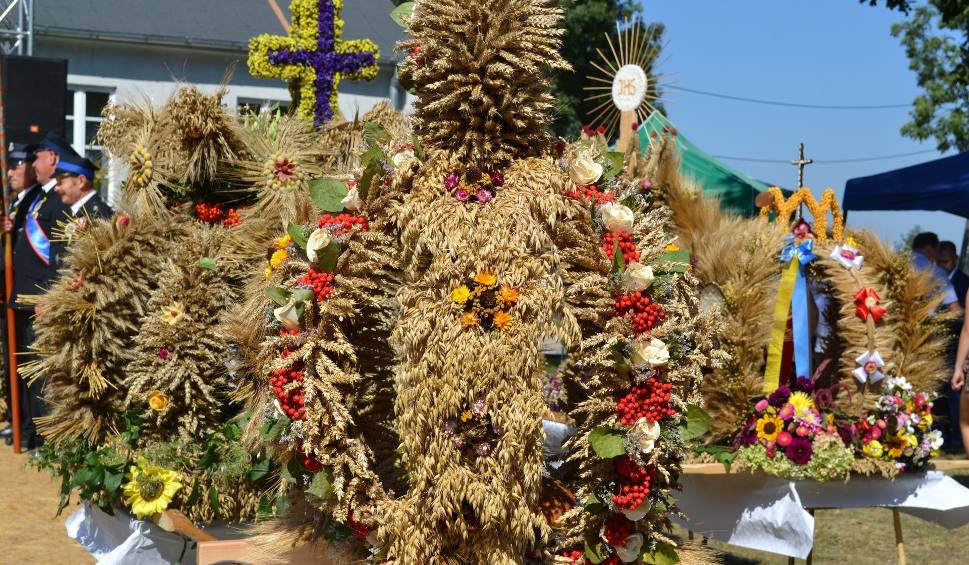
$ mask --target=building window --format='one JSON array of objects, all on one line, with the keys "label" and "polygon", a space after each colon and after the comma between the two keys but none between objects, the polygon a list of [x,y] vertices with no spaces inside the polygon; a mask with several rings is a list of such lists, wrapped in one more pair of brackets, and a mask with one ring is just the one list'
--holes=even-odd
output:
[{"label": "building window", "polygon": [[96,135],[102,119],[101,113],[104,107],[114,99],[114,90],[76,86],[70,86],[69,91],[69,99],[68,114],[66,118],[66,138],[76,152],[85,156],[100,167],[96,180],[96,187],[104,196],[113,180],[109,165],[100,146],[96,141]]},{"label": "building window", "polygon": [[244,98],[239,98],[237,102],[237,115],[242,116],[247,114],[256,115],[265,112],[279,109],[282,114],[287,114],[289,110],[290,101],[252,99]]}]

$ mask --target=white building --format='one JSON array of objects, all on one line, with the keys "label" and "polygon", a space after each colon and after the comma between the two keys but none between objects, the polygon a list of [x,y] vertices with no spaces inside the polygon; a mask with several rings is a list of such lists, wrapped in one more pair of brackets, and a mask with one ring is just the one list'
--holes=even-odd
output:
[{"label": "white building", "polygon": [[[275,105],[288,106],[290,95],[283,80],[252,78],[246,66],[249,38],[264,33],[288,35],[271,6],[271,0],[34,0],[33,55],[68,60],[68,84],[72,95],[68,100],[66,136],[76,150],[100,159],[100,148],[92,144],[103,107],[110,101],[122,102],[149,99],[156,104],[163,103],[179,82],[193,83],[209,93],[226,81],[230,90],[224,101],[231,110]],[[346,0],[343,12],[343,39],[369,38],[380,48],[380,73],[373,82],[340,81],[340,109],[346,117],[369,110],[377,101],[388,98],[400,109],[410,101],[396,80],[394,44],[403,38],[403,31],[388,15],[393,6],[388,0]],[[291,20],[287,0],[277,0],[285,19]]]}]

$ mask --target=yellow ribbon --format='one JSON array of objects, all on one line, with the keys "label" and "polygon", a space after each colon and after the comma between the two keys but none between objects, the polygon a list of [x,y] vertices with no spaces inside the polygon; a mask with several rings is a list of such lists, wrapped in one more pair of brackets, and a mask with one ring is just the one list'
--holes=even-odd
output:
[{"label": "yellow ribbon", "polygon": [[769,345],[764,377],[764,393],[768,394],[778,388],[786,329],[795,283],[799,270],[799,260],[795,255],[782,275],[774,308],[774,314],[771,329],[771,337]]}]

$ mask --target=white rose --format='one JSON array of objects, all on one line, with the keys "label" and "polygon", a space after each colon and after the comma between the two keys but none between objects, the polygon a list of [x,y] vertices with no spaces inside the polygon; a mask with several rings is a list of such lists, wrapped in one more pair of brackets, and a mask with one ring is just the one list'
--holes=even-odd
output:
[{"label": "white rose", "polygon": [[627,537],[623,545],[615,548],[617,554],[623,563],[633,562],[639,559],[644,542],[644,538],[642,534],[636,533]]},{"label": "white rose", "polygon": [[632,349],[631,358],[632,362],[637,366],[647,365],[651,367],[656,367],[664,365],[669,361],[669,352],[665,343],[656,338],[652,338],[648,343],[638,339],[634,344]]},{"label": "white rose", "polygon": [[573,161],[571,168],[570,175],[571,179],[579,186],[587,186],[592,185],[599,180],[603,173],[603,166],[592,159],[591,157],[583,155]]},{"label": "white rose", "polygon": [[363,203],[359,196],[358,190],[354,187],[349,190],[347,196],[342,199],[341,203],[346,210],[357,212],[361,210],[363,206]]},{"label": "white rose", "polygon": [[656,422],[651,423],[645,418],[639,418],[631,430],[632,433],[639,437],[639,446],[642,454],[649,454],[655,447],[655,442],[659,439],[661,431],[660,423]]},{"label": "white rose", "polygon": [[392,157],[392,161],[396,169],[400,167],[409,161],[415,158],[415,153],[413,149],[406,149],[397,153]]},{"label": "white rose", "polygon": [[645,290],[651,285],[654,280],[654,275],[652,267],[633,261],[628,264],[623,274],[623,283],[626,290],[632,292]]},{"label": "white rose", "polygon": [[622,231],[631,232],[634,221],[634,215],[631,209],[623,205],[616,203],[608,203],[599,207],[600,216],[604,225],[608,231]]},{"label": "white rose", "polygon": [[331,243],[331,237],[329,231],[323,228],[318,228],[312,232],[307,241],[306,252],[307,250],[307,256],[310,262],[316,264],[318,253]]},{"label": "white rose", "polygon": [[635,522],[641,520],[651,511],[652,507],[651,503],[647,500],[644,500],[637,508],[630,510],[624,509],[620,511],[631,521]]},{"label": "white rose", "polygon": [[299,329],[299,314],[297,310],[295,301],[291,298],[286,305],[276,308],[273,311],[274,317],[287,329]]}]

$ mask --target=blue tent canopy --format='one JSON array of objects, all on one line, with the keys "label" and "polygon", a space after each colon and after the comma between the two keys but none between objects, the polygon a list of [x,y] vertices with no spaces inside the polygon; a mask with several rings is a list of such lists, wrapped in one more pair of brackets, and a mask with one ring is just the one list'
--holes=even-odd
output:
[{"label": "blue tent canopy", "polygon": [[887,172],[848,180],[845,189],[843,203],[844,210],[909,210],[942,211],[969,218],[969,151],[955,155]]}]

